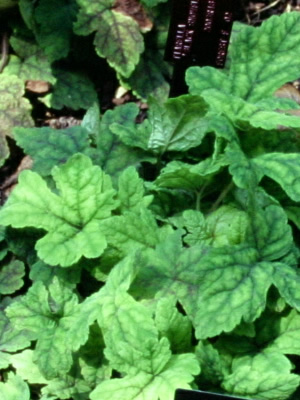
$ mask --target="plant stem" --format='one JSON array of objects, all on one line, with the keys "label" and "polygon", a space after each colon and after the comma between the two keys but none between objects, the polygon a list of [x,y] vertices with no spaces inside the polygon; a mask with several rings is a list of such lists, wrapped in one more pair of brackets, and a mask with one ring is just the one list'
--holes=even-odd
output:
[{"label": "plant stem", "polygon": [[234,184],[232,180],[230,182],[223,190],[220,194],[216,201],[213,204],[209,211],[209,213],[210,213],[216,210],[221,203],[227,195],[232,189],[234,186]]},{"label": "plant stem", "polygon": [[1,74],[3,70],[7,63],[8,59],[8,39],[7,34],[5,31],[2,36],[1,47],[1,53],[0,68],[0,72]]}]

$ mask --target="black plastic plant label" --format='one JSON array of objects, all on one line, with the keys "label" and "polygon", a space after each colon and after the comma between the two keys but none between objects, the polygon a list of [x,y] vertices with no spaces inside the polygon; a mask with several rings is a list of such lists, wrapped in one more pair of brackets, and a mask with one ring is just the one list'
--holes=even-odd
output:
[{"label": "black plastic plant label", "polygon": [[175,396],[175,400],[245,400],[245,398],[236,397],[227,395],[211,393],[202,391],[190,390],[178,389],[176,392]]},{"label": "black plastic plant label", "polygon": [[174,63],[181,62],[190,65],[198,65],[202,66],[207,65],[222,68],[225,62],[233,20],[233,16],[235,0],[173,0],[173,7],[165,55],[165,59]]}]

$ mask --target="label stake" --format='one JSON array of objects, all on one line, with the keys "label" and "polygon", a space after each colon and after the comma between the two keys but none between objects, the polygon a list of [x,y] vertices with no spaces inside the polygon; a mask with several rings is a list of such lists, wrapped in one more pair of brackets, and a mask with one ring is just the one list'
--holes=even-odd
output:
[{"label": "label stake", "polygon": [[170,95],[172,97],[187,93],[187,88],[184,77],[186,69],[190,66],[194,65],[203,66],[207,65],[219,68],[223,68],[225,64],[227,52],[233,21],[233,16],[235,0],[173,0],[173,6],[168,36],[165,54],[165,60],[174,64],[173,79],[172,79]]}]

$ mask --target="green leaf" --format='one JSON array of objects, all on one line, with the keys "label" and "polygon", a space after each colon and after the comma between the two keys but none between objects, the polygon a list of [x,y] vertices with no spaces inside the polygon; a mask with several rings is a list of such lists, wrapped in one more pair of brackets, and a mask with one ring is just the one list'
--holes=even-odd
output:
[{"label": "green leaf", "polygon": [[291,228],[288,224],[287,216],[282,208],[276,205],[269,205],[263,210],[256,206],[254,210],[249,212],[250,219],[248,236],[247,240],[251,243],[252,246],[256,248],[259,253],[260,259],[268,261],[273,261],[281,258],[291,251],[293,244],[293,240]]},{"label": "green leaf", "polygon": [[139,213],[130,211],[126,212],[121,216],[113,216],[108,220],[103,222],[102,229],[109,245],[119,250],[124,257],[131,252],[139,248],[154,247],[159,241],[159,230],[153,214],[149,210],[141,208]]},{"label": "green leaf", "polygon": [[202,280],[201,290],[202,294],[199,300],[195,318],[196,332],[197,337],[204,338],[214,336],[223,330],[227,332],[231,330],[240,323],[242,316],[245,322],[252,322],[259,316],[265,307],[267,291],[271,285],[272,269],[272,265],[266,262],[257,263],[257,254],[254,249],[239,247],[234,248],[220,248],[216,249],[202,261],[201,266]]},{"label": "green leaf", "polygon": [[33,337],[31,333],[25,330],[15,329],[2,310],[0,313],[0,368],[3,369],[8,367],[10,363],[10,355],[6,352],[15,352],[23,349],[30,346],[30,341]]},{"label": "green leaf", "polygon": [[159,187],[175,188],[187,190],[198,190],[206,183],[226,164],[226,160],[222,157],[217,159],[208,158],[200,163],[192,165],[181,161],[172,161],[167,164],[165,168],[162,169],[160,174],[154,182]]},{"label": "green leaf", "polygon": [[36,23],[34,32],[38,43],[45,53],[51,62],[66,57],[69,51],[72,32],[72,25],[75,18],[77,9],[75,1],[71,0],[42,0],[37,5],[34,11],[34,15]]},{"label": "green leaf", "polygon": [[47,330],[52,329],[55,325],[55,319],[50,307],[48,300],[48,293],[44,285],[40,282],[37,282],[32,285],[27,292],[27,294],[11,305],[6,309],[6,313],[14,325],[17,325],[19,329],[24,329],[28,330],[37,338],[41,329]]},{"label": "green leaf", "polygon": [[86,129],[89,133],[89,134],[94,136],[95,137],[99,134],[100,126],[100,111],[98,102],[95,102],[87,111],[84,116],[81,125],[82,128]]},{"label": "green leaf", "polygon": [[165,102],[168,97],[170,87],[165,77],[169,75],[167,71],[167,67],[164,63],[163,58],[159,52],[150,51],[146,49],[141,58],[136,68],[131,75],[127,78],[120,77],[122,85],[131,89],[136,96],[146,101],[151,96],[155,97],[160,102]]},{"label": "green leaf", "polygon": [[26,154],[30,155],[34,162],[33,166],[33,170],[44,176],[50,175],[50,173],[53,167],[65,163],[68,159],[76,153],[83,153],[87,154],[89,151],[89,142],[88,132],[85,128],[78,126],[73,126],[73,127],[58,130],[47,127],[35,128],[14,128],[14,136],[18,145],[23,148]]},{"label": "green leaf", "polygon": [[273,95],[274,91],[287,82],[297,79],[300,64],[299,60],[294,57],[295,52],[300,51],[300,45],[298,39],[300,32],[299,23],[300,17],[298,13],[293,12],[279,16],[273,16],[265,21],[260,27],[256,28],[249,26],[243,28],[236,37],[230,49],[230,68],[228,73],[209,67],[193,67],[188,70],[187,75],[187,81],[190,86],[191,93],[201,95],[202,91],[213,88],[220,89],[224,92],[232,94],[253,103],[269,96]]},{"label": "green leaf", "polygon": [[[137,124],[135,121],[139,113],[139,109],[135,103],[129,103],[114,110],[115,114],[116,122],[112,118],[109,127],[114,134],[118,136],[122,143],[128,146],[135,148],[137,147],[144,150],[148,151],[148,143],[150,132],[150,126],[148,120],[144,120],[142,124]],[[126,109],[127,114],[126,119],[124,114]],[[108,112],[104,115],[109,117]],[[109,115],[112,117],[113,114]]]},{"label": "green leaf", "polygon": [[260,128],[267,130],[277,129],[281,125],[288,127],[292,127],[299,128],[300,124],[298,116],[289,115],[289,113],[285,114],[283,111],[279,112],[276,108],[276,102],[270,101],[260,102],[256,104],[251,103],[231,94],[227,94],[215,89],[209,89],[204,91],[201,95],[205,101],[209,104],[212,112],[221,112],[231,120],[239,129],[239,127],[248,129],[246,122],[250,123],[253,127]]},{"label": "green leaf", "polygon": [[163,105],[153,98],[149,102],[150,107],[149,114],[149,121],[151,125],[151,133],[148,144],[148,148],[161,154],[167,151],[185,151],[201,144],[203,138],[207,132],[208,124],[208,120],[203,118],[207,109],[205,104],[201,98],[196,96],[185,95],[174,99],[170,99]]},{"label": "green leaf", "polygon": [[[300,317],[299,313],[295,310],[291,310],[288,315],[279,317],[281,318],[276,321],[276,329],[274,333],[275,339],[268,344],[267,349],[273,351],[279,351],[284,354],[291,354],[300,355],[299,337],[300,323]],[[271,329],[274,331],[274,323]]]},{"label": "green leaf", "polygon": [[182,355],[173,356],[161,372],[154,375],[141,372],[133,376],[127,376],[121,379],[112,379],[105,381],[96,387],[90,396],[91,400],[96,400],[100,397],[104,400],[117,400],[121,398],[125,400],[156,400],[160,399],[169,400],[173,400],[175,390],[179,387],[189,389],[190,387],[189,383],[193,380],[193,375],[199,374],[199,366],[192,354],[180,354]]},{"label": "green leaf", "polygon": [[55,277],[48,290],[45,287],[40,281],[33,284],[24,297],[7,308],[6,312],[12,323],[20,329],[27,329],[31,332],[37,340],[33,361],[37,363],[40,370],[47,379],[53,378],[60,374],[62,375],[71,369],[72,361],[70,339],[67,334],[72,324],[72,317],[76,312],[77,296],[73,294],[71,290],[60,283]]},{"label": "green leaf", "polygon": [[10,76],[3,74],[1,75],[0,90],[1,94],[0,109],[0,166],[4,163],[4,160],[8,157],[9,151],[5,138],[5,136],[12,136],[12,129],[17,126],[32,126],[33,123],[30,114],[31,106],[28,100],[23,97],[24,91],[24,86],[22,80],[15,76]]},{"label": "green leaf", "polygon": [[2,267],[0,271],[0,294],[12,294],[23,286],[23,278],[25,274],[25,268],[22,262],[17,260],[13,260],[8,264]]},{"label": "green leaf", "polygon": [[41,281],[47,286],[50,284],[55,276],[66,286],[72,288],[76,286],[76,284],[80,282],[81,270],[80,266],[77,264],[71,267],[64,269],[59,266],[55,267],[48,265],[41,260],[40,259],[30,267],[30,272],[29,276],[32,281]]},{"label": "green leaf", "polygon": [[173,354],[186,352],[191,350],[192,326],[191,322],[188,317],[181,314],[176,307],[176,297],[166,297],[162,298],[157,302],[155,312],[155,324],[161,335],[167,337],[170,343]]},{"label": "green leaf", "polygon": [[211,246],[217,247],[240,244],[245,241],[247,226],[248,228],[249,220],[248,216],[245,211],[240,210],[235,207],[229,205],[225,205],[220,207],[215,211],[207,216],[206,221],[206,242],[209,238]]},{"label": "green leaf", "polygon": [[92,82],[85,74],[56,67],[53,69],[53,73],[56,79],[56,83],[53,87],[52,93],[40,99],[40,101],[50,108],[54,108],[59,110],[66,106],[74,110],[83,109],[87,109],[93,105],[97,100],[97,95]]},{"label": "green leaf", "polygon": [[191,67],[187,72],[187,82],[190,87],[191,94],[202,96],[207,103],[211,106],[211,110],[218,114],[222,112],[238,125],[240,121],[249,121],[252,126],[273,129],[280,125],[295,127],[299,127],[299,118],[294,116],[277,112],[276,101],[270,100],[274,92],[285,83],[297,79],[300,63],[294,56],[295,52],[299,51],[299,43],[296,38],[299,33],[299,14],[293,12],[288,15],[274,16],[268,19],[258,28],[247,26],[238,33],[230,48],[230,63],[229,70],[220,71],[211,67]]},{"label": "green leaf", "polygon": [[288,359],[280,353],[272,352],[265,352],[254,357],[248,356],[238,359],[233,365],[233,370],[232,374],[226,377],[221,386],[227,391],[238,396],[245,396],[254,397],[260,400],[283,400],[288,399],[291,394],[295,391],[299,384],[299,376],[295,374],[291,374],[292,365]]},{"label": "green leaf", "polygon": [[119,191],[118,192],[118,198],[120,202],[120,207],[121,211],[128,211],[139,212],[141,208],[146,207],[150,204],[152,200],[152,196],[144,196],[144,192],[145,192],[143,180],[139,176],[134,167],[128,167],[120,176],[118,182]]},{"label": "green leaf", "polygon": [[113,110],[108,110],[103,116],[101,121],[99,134],[96,139],[97,140],[98,162],[102,169],[107,173],[114,178],[117,178],[122,171],[131,165],[135,166],[139,166],[142,161],[153,161],[153,157],[139,149],[135,149],[124,144],[120,140],[114,133],[112,125],[116,123],[126,127],[132,127],[135,116],[136,117],[138,110],[136,104],[129,103],[118,107]]},{"label": "green leaf", "polygon": [[101,310],[101,316],[98,320],[103,333],[106,346],[104,353],[111,366],[118,371],[134,375],[140,371],[154,375],[160,372],[170,359],[172,355],[170,349],[169,343],[166,338],[158,339],[158,333],[151,315],[151,311],[141,304],[135,301],[132,297],[125,293],[121,292],[106,296],[103,300],[103,306]]},{"label": "green leaf", "polygon": [[77,21],[74,26],[76,34],[83,35],[87,35],[96,31],[94,42],[97,52],[100,57],[105,57],[110,65],[118,72],[126,77],[130,76],[138,62],[140,57],[140,53],[144,50],[143,38],[137,23],[134,19],[115,10],[114,9],[112,0],[107,0],[95,1],[77,0],[80,10]]},{"label": "green leaf", "polygon": [[20,78],[24,81],[28,80],[39,81],[43,81],[51,83],[52,85],[56,83],[56,79],[52,72],[52,70],[49,62],[44,55],[36,54],[29,57],[23,60],[13,55],[10,56],[9,62],[4,71],[5,74],[18,76]]},{"label": "green leaf", "polygon": [[208,342],[204,341],[200,341],[197,346],[195,351],[196,357],[200,365],[201,369],[201,374],[200,379],[202,379],[206,382],[216,385],[220,383],[227,374],[227,369],[217,349],[214,348],[213,345]]},{"label": "green leaf", "polygon": [[41,259],[51,265],[69,266],[75,263],[83,256],[90,258],[98,257],[106,247],[106,240],[102,232],[101,221],[109,217],[112,209],[116,208],[117,203],[113,198],[115,193],[112,188],[110,178],[98,167],[93,165],[89,158],[80,154],[76,154],[65,164],[60,167],[54,167],[52,174],[60,195],[52,193],[44,181],[39,175],[31,171],[24,171],[20,177],[19,184],[0,213],[2,225],[11,225],[18,228],[29,226],[45,229],[48,233],[41,239],[37,241],[36,248]]},{"label": "green leaf", "polygon": [[273,94],[275,90],[287,82],[295,79],[298,74],[300,63],[294,56],[295,52],[300,51],[300,45],[297,38],[300,33],[300,29],[299,25],[300,17],[298,13],[295,12],[278,16],[273,16],[265,21],[259,28],[245,27],[236,38],[231,50],[231,60],[230,77],[231,89],[234,94],[253,102]]},{"label": "green leaf", "polygon": [[207,231],[206,221],[204,215],[200,211],[192,210],[185,210],[183,213],[184,224],[182,225],[187,229],[187,234],[184,238],[184,240],[187,244],[191,246],[196,245],[200,246],[209,245],[212,239]]},{"label": "green leaf", "polygon": [[[196,332],[196,337],[202,339],[215,336],[223,331],[228,332],[240,323],[242,318],[247,322],[252,322],[259,316],[265,307],[267,292],[272,283],[273,267],[269,262],[258,262],[257,250],[241,246],[214,248],[209,251],[197,246],[186,249],[182,249],[179,232],[169,236],[165,243],[158,244],[155,251],[149,249],[139,261],[138,257],[136,263],[142,266],[132,288],[133,292],[144,298],[150,298],[156,294],[157,298],[171,294],[176,296],[193,322]],[[139,287],[143,287],[142,292]]]},{"label": "green leaf", "polygon": [[262,176],[265,175],[274,180],[278,183],[292,200],[296,201],[300,201],[300,180],[299,176],[300,170],[300,155],[296,153],[285,154],[283,153],[267,153],[269,154],[264,154],[253,159],[252,162],[257,169],[259,174]]},{"label": "green leaf", "polygon": [[16,375],[12,372],[8,373],[8,378],[6,382],[0,382],[0,395],[2,399],[9,400],[30,400],[30,393],[28,385],[17,375]]},{"label": "green leaf", "polygon": [[34,352],[33,350],[28,349],[16,354],[11,355],[10,359],[11,363],[16,370],[18,375],[23,379],[27,381],[32,384],[46,384],[49,382],[42,374],[39,369],[37,365],[33,360]]},{"label": "green leaf", "polygon": [[186,210],[183,212],[184,224],[188,232],[184,239],[185,242],[190,245],[207,246],[219,247],[223,246],[239,244],[245,241],[247,227],[249,222],[247,214],[243,211],[229,205],[225,205],[220,207],[215,211],[209,214],[205,220],[204,216],[198,211],[194,210]]},{"label": "green leaf", "polygon": [[227,146],[225,150],[225,154],[228,160],[229,166],[229,171],[233,178],[234,183],[240,188],[245,189],[250,189],[251,192],[256,189],[261,178],[261,175],[258,170],[255,166],[251,159],[248,158],[243,152],[238,144],[233,142]]},{"label": "green leaf", "polygon": [[295,308],[300,312],[300,275],[297,269],[290,266],[284,263],[277,262],[279,263],[273,263],[274,271],[272,279],[274,284],[277,288],[280,294],[283,298],[290,306]]}]

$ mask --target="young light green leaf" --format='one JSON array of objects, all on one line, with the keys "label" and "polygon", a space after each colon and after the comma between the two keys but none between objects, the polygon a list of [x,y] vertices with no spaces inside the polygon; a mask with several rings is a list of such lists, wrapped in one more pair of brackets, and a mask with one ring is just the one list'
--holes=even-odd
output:
[{"label": "young light green leaf", "polygon": [[227,391],[238,396],[245,396],[254,397],[261,400],[283,400],[288,399],[291,394],[295,391],[299,384],[299,376],[291,373],[292,365],[288,359],[280,353],[270,351],[259,354],[253,357],[249,356],[243,357],[234,362],[232,374],[226,377],[221,386]]},{"label": "young light green leaf", "polygon": [[24,382],[20,376],[16,375],[12,372],[9,372],[7,381],[5,382],[0,382],[0,395],[2,399],[9,400],[30,400],[30,393],[28,385]]},{"label": "young light green leaf", "polygon": [[197,375],[200,371],[199,366],[195,359],[194,355],[190,354],[174,355],[161,372],[154,375],[141,372],[133,376],[127,376],[121,379],[112,379],[105,381],[96,387],[90,396],[91,400],[96,400],[100,397],[104,400],[118,400],[121,398],[125,400],[156,400],[160,399],[169,400],[173,400],[175,390],[179,387],[189,389],[190,387],[189,383],[193,381],[193,375]]},{"label": "young light green leaf", "polygon": [[23,379],[27,381],[32,384],[46,384],[49,382],[42,374],[39,369],[37,364],[33,361],[34,351],[29,349],[28,349],[18,353],[10,356],[10,361],[13,366],[16,370],[18,375]]},{"label": "young light green leaf", "polygon": [[130,76],[139,60],[140,54],[144,49],[143,39],[137,22],[132,18],[113,9],[113,0],[108,0],[94,1],[76,0],[80,7],[80,11],[78,15],[78,19],[74,25],[75,33],[81,35],[87,35],[96,31],[94,42],[97,52],[100,57],[105,57],[110,65],[118,72],[126,77]]},{"label": "young light green leaf", "polygon": [[60,195],[52,193],[44,181],[39,175],[31,171],[24,171],[20,178],[18,187],[10,197],[4,208],[0,211],[2,225],[11,225],[18,228],[29,226],[45,229],[48,233],[41,239],[37,241],[36,248],[41,259],[51,265],[69,266],[75,263],[83,256],[90,258],[98,257],[106,247],[106,240],[102,233],[101,222],[110,216],[111,210],[117,207],[117,203],[114,199],[115,192],[112,188],[110,178],[98,167],[93,165],[89,158],[81,154],[76,154],[67,161],[63,166],[54,168],[52,174]]},{"label": "young light green leaf", "polygon": [[253,165],[254,165],[261,177],[265,175],[274,180],[278,183],[292,200],[296,201],[300,201],[300,155],[296,153],[285,154],[283,153],[268,153],[257,157],[252,160]]},{"label": "young light green leaf", "polygon": [[149,121],[151,125],[151,133],[148,144],[148,148],[155,152],[162,154],[166,151],[185,151],[200,144],[207,131],[208,125],[208,120],[204,118],[207,108],[205,104],[201,98],[196,96],[185,95],[173,99],[169,99],[163,106],[157,102],[153,97],[149,102],[150,106],[149,115]]},{"label": "young light green leaf", "polygon": [[22,287],[24,282],[23,283],[23,278],[25,274],[25,268],[23,262],[16,260],[12,260],[11,262],[1,268],[0,273],[0,294],[4,295],[5,294],[11,294]]},{"label": "young light green leaf", "polygon": [[33,170],[44,176],[50,175],[50,173],[53,167],[65,163],[68,159],[76,153],[89,153],[89,141],[88,132],[84,127],[74,126],[69,128],[57,130],[49,127],[33,128],[14,128],[14,136],[18,145],[23,148],[26,154],[30,155],[34,162],[33,166]]}]

